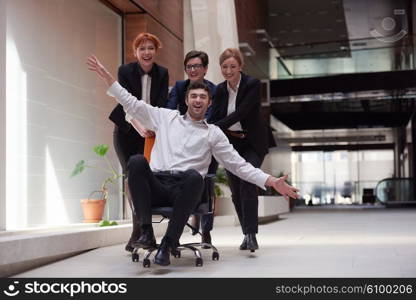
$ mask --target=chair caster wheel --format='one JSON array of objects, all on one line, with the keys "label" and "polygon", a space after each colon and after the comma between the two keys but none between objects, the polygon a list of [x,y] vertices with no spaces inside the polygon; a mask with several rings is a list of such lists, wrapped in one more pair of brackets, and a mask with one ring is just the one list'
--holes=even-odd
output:
[{"label": "chair caster wheel", "polygon": [[203,262],[202,258],[196,258],[196,266],[198,267],[202,267],[203,266]]},{"label": "chair caster wheel", "polygon": [[132,262],[138,262],[139,260],[139,254],[137,253],[133,253],[132,256]]},{"label": "chair caster wheel", "polygon": [[217,252],[213,252],[212,255],[212,260],[217,260],[218,262],[219,258],[219,253]]},{"label": "chair caster wheel", "polygon": [[176,258],[180,258],[181,256],[181,251],[179,250],[174,250],[173,252],[172,250],[172,255]]},{"label": "chair caster wheel", "polygon": [[148,259],[144,259],[143,262],[143,267],[145,268],[149,268],[150,266],[150,260]]}]

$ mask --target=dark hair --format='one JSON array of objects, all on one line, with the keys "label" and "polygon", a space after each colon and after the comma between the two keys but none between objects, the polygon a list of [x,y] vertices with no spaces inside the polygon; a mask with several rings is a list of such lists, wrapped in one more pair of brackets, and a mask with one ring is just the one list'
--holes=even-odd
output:
[{"label": "dark hair", "polygon": [[190,91],[193,90],[198,89],[202,89],[206,91],[207,91],[209,99],[213,99],[212,98],[211,92],[209,88],[205,83],[195,82],[191,82],[188,87],[186,91],[186,94],[185,99],[187,99]]},{"label": "dark hair", "polygon": [[184,68],[186,68],[186,65],[189,60],[195,58],[200,58],[202,63],[204,67],[207,67],[209,62],[208,56],[207,53],[203,52],[204,51],[190,50],[186,55],[184,61]]}]

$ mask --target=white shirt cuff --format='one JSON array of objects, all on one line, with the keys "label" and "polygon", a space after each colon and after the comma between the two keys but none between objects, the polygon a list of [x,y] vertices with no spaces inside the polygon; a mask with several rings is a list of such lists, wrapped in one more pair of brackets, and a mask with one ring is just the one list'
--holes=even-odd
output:
[{"label": "white shirt cuff", "polygon": [[107,90],[107,95],[112,96],[110,97],[115,97],[116,93],[120,90],[121,86],[116,80]]}]

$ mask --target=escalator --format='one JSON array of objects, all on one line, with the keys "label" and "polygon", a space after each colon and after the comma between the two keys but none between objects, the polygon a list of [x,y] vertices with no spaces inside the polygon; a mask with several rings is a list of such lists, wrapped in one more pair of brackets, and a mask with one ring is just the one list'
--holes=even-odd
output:
[{"label": "escalator", "polygon": [[415,182],[414,178],[387,178],[382,180],[376,185],[375,192],[376,199],[387,207],[397,207],[412,206],[416,206],[415,189]]}]

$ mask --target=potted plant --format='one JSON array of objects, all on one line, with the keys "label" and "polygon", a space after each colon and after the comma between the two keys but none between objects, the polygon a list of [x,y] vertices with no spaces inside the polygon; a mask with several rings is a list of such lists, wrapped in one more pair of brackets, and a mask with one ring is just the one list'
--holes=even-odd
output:
[{"label": "potted plant", "polygon": [[226,177],[226,173],[225,170],[226,169],[218,167],[220,168],[217,168],[216,176],[214,178],[214,192],[215,196],[214,201],[214,216],[215,214],[215,209],[218,198],[224,195],[224,193],[221,188],[221,184],[229,186],[227,175]]},{"label": "potted plant", "polygon": [[[74,169],[71,174],[71,178],[83,172],[85,168],[98,168],[110,175],[104,179],[101,185],[99,190],[93,191],[89,194],[88,198],[81,200],[81,204],[84,216],[84,223],[95,223],[100,222],[100,226],[105,226],[118,225],[115,221],[102,220],[103,215],[105,206],[108,199],[108,188],[109,184],[116,184],[119,178],[123,177],[123,175],[118,173],[112,165],[106,155],[108,151],[109,147],[107,144],[103,144],[93,147],[94,153],[103,158],[106,164],[106,168],[98,165],[88,165],[83,159],[76,164]],[[98,199],[94,199],[90,198],[95,194],[101,195]],[[107,205],[107,220],[109,217],[109,209]]]}]

